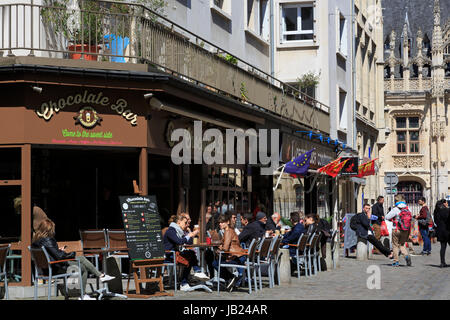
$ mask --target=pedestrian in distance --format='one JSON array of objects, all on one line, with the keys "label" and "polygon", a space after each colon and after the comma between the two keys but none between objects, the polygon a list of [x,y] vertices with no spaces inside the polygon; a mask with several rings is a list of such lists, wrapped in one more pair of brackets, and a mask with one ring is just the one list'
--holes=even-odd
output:
[{"label": "pedestrian in distance", "polygon": [[[373,221],[372,226],[372,227],[374,231],[374,235],[377,240],[381,240],[381,224],[384,219],[384,210],[383,206],[384,202],[384,197],[380,195],[379,197],[378,195],[377,201],[372,207],[372,215],[376,216],[379,218],[377,220]],[[375,248],[375,252],[373,253],[380,254],[379,250]]]},{"label": "pedestrian in distance", "polygon": [[404,196],[402,194],[398,194],[394,197],[395,203],[394,208],[386,215],[385,219],[393,222],[392,240],[393,248],[393,256],[394,260],[392,266],[397,267],[399,266],[399,250],[405,257],[405,259],[408,266],[411,266],[412,264],[411,258],[405,244],[408,241],[411,229],[412,214],[406,204]]},{"label": "pedestrian in distance", "polygon": [[434,211],[434,219],[436,224],[436,228],[437,238],[441,245],[440,254],[440,262],[441,260],[440,266],[441,268],[448,267],[445,261],[445,256],[447,244],[450,244],[450,218],[448,205],[447,200],[443,199],[438,201],[437,202]]},{"label": "pedestrian in distance", "polygon": [[358,238],[358,241],[362,239],[365,243],[368,241],[383,254],[388,258],[391,254],[391,249],[384,247],[382,243],[374,237],[374,233],[370,223],[372,217],[371,208],[370,204],[365,204],[363,207],[363,212],[355,215],[351,218],[350,223],[350,227],[355,231]]},{"label": "pedestrian in distance", "polygon": [[422,237],[423,241],[423,249],[421,253],[423,255],[430,255],[432,250],[431,245],[431,241],[429,237],[429,226],[431,218],[431,212],[430,214],[427,204],[426,206],[426,201],[425,197],[421,197],[418,201],[418,204],[422,206],[421,207],[419,214],[414,217],[418,220],[419,231]]}]

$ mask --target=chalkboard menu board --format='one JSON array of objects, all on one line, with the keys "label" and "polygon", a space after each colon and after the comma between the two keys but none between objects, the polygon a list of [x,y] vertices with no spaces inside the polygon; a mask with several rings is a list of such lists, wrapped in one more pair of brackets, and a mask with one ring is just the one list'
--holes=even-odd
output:
[{"label": "chalkboard menu board", "polygon": [[129,250],[128,253],[131,260],[161,259],[164,258],[164,249],[161,231],[160,220],[157,204],[155,196],[119,196],[123,222],[126,235],[127,246]]}]

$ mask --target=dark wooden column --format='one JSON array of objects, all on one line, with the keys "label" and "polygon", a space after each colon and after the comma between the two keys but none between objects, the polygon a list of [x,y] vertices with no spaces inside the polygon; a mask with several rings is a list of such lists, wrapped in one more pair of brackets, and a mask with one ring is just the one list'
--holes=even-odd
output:
[{"label": "dark wooden column", "polygon": [[139,181],[140,195],[148,195],[148,157],[147,148],[141,148],[139,160]]}]

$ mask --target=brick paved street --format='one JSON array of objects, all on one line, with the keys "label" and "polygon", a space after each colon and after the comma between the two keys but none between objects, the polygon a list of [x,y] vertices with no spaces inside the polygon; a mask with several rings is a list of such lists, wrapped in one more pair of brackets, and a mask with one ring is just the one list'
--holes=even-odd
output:
[{"label": "brick paved street", "polygon": [[[358,261],[354,258],[344,258],[340,255],[340,268],[331,271],[323,272],[313,277],[292,278],[292,283],[270,289],[267,282],[263,290],[255,294],[249,295],[245,289],[239,292],[223,292],[219,293],[193,292],[186,293],[178,291],[175,297],[163,297],[151,299],[228,299],[244,300],[261,299],[280,300],[299,299],[392,299],[409,300],[446,299],[450,299],[450,268],[440,269],[439,253],[440,243],[433,244],[433,253],[429,256],[418,256],[412,257],[413,267],[407,267],[402,256],[400,259],[401,267],[397,268],[390,266],[390,260],[380,255],[374,255],[374,259],[366,261]],[[366,282],[370,274],[366,273],[367,269],[371,265],[378,265],[381,270],[381,290],[368,290]],[[447,263],[450,263],[450,253],[447,249]],[[420,253],[421,247],[414,246],[415,251]]]}]

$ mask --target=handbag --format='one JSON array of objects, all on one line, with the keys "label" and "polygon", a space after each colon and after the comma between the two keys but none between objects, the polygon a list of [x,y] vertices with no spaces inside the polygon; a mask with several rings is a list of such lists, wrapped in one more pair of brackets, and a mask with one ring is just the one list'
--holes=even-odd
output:
[{"label": "handbag", "polygon": [[185,265],[187,268],[189,265],[189,261],[185,258],[182,256],[181,255],[179,251],[176,251],[176,263],[179,264]]},{"label": "handbag", "polygon": [[389,236],[389,232],[385,221],[383,220],[381,223],[380,228],[381,236]]}]

